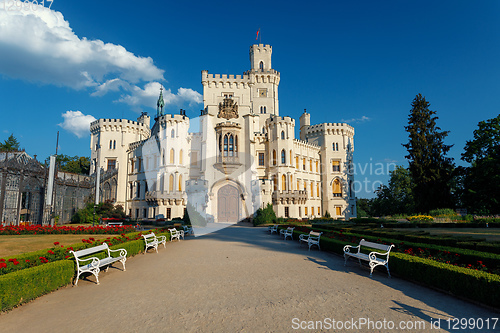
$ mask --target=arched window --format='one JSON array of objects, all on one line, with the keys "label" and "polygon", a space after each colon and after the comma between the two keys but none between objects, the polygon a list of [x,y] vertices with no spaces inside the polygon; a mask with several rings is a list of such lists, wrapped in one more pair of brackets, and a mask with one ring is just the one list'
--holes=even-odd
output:
[{"label": "arched window", "polygon": [[259,68],[262,72],[264,69],[264,64],[262,60],[259,65]]},{"label": "arched window", "polygon": [[286,176],[284,173],[282,176],[282,191],[286,191]]},{"label": "arched window", "polygon": [[277,163],[277,161],[276,150],[273,150],[273,165],[276,165]]},{"label": "arched window", "polygon": [[182,164],[183,162],[183,150],[181,149],[179,153],[179,164]]},{"label": "arched window", "polygon": [[338,151],[339,150],[338,145],[338,143],[336,143],[336,151]]},{"label": "arched window", "polygon": [[140,198],[141,192],[141,186],[140,182],[137,182],[137,188],[136,197],[139,198]]},{"label": "arched window", "polygon": [[232,157],[234,156],[234,139],[232,133],[229,137],[229,156]]},{"label": "arched window", "polygon": [[273,183],[274,191],[277,191],[278,188],[277,177],[276,175],[273,175]]},{"label": "arched window", "polygon": [[284,149],[283,149],[281,153],[281,164],[286,164],[286,153]]},{"label": "arched window", "polygon": [[267,113],[266,106],[263,106],[263,113],[266,114]]},{"label": "arched window", "polygon": [[173,192],[174,188],[174,178],[173,174],[170,174],[169,179],[169,192]]},{"label": "arched window", "polygon": [[168,163],[173,164],[174,164],[174,157],[175,153],[173,147],[170,151],[170,162]]},{"label": "arched window", "polygon": [[223,152],[222,145],[222,135],[220,135],[219,138],[219,156],[222,156],[222,150]]},{"label": "arched window", "polygon": [[289,181],[290,187],[290,191],[294,190],[293,189],[293,175],[290,175],[290,179]]},{"label": "arched window", "polygon": [[235,156],[238,156],[238,138],[236,134],[235,139],[234,148]]},{"label": "arched window", "polygon": [[335,197],[341,197],[342,195],[342,191],[341,182],[338,180],[340,179],[335,179],[332,184],[332,189],[334,198]]},{"label": "arched window", "polygon": [[228,155],[228,136],[227,133],[224,137],[224,147],[223,145],[224,155],[222,156],[227,157]]},{"label": "arched window", "polygon": [[285,139],[285,133],[283,130],[281,133],[281,139]]},{"label": "arched window", "polygon": [[178,189],[179,192],[182,192],[182,176],[183,175],[179,174]]},{"label": "arched window", "polygon": [[264,135],[265,131],[265,127],[262,128],[262,132]]},{"label": "arched window", "polygon": [[173,128],[171,131],[171,138],[174,138],[175,136],[175,131]]}]

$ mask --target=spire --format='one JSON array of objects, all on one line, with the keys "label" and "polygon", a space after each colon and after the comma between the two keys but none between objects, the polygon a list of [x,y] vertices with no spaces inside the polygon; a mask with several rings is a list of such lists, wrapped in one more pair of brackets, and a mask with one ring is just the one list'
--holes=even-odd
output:
[{"label": "spire", "polygon": [[162,92],[163,91],[163,87],[161,85],[160,90],[160,94],[157,103],[157,117],[162,116],[163,114],[163,110],[165,103]]}]

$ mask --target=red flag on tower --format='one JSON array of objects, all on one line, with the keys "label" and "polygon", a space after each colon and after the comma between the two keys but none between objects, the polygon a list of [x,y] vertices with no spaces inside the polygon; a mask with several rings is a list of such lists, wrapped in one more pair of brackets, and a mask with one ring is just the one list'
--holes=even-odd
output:
[{"label": "red flag on tower", "polygon": [[260,32],[260,28],[259,28],[256,34],[256,40],[258,40],[259,32]]}]

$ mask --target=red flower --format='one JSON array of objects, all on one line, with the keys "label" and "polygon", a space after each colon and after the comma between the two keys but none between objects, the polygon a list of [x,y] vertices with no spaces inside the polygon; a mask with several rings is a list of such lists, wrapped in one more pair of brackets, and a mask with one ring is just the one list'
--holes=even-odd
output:
[{"label": "red flower", "polygon": [[4,268],[7,267],[7,264],[3,262],[0,262],[0,268]]},{"label": "red flower", "polygon": [[52,250],[49,250],[48,253],[52,255],[55,254]]},{"label": "red flower", "polygon": [[16,261],[12,263],[15,265],[18,265],[19,263],[20,262]]},{"label": "red flower", "polygon": [[54,242],[54,246],[56,246],[60,244],[59,242]]}]

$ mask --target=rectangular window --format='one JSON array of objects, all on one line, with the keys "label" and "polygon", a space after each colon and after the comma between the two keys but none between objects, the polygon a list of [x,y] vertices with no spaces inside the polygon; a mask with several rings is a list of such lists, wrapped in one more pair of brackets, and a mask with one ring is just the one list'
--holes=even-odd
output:
[{"label": "rectangular window", "polygon": [[308,207],[305,207],[305,215],[307,218],[308,214]]},{"label": "rectangular window", "polygon": [[321,215],[320,211],[320,207],[317,207],[317,215],[320,216]]},{"label": "rectangular window", "polygon": [[303,162],[303,169],[305,172],[306,168],[306,160],[304,157]]},{"label": "rectangular window", "polygon": [[301,207],[298,207],[299,218],[300,216],[301,218]]},{"label": "rectangular window", "polygon": [[265,165],[264,162],[265,164],[264,159],[264,153],[259,153],[258,156],[258,160],[259,166],[263,166]]},{"label": "rectangular window", "polygon": [[143,216],[144,218],[148,218],[147,209],[143,209]]},{"label": "rectangular window", "polygon": [[108,159],[107,164],[107,170],[112,170],[116,169],[116,160],[114,159]]},{"label": "rectangular window", "polygon": [[285,218],[288,218],[289,216],[289,207],[285,207]]},{"label": "rectangular window", "polygon": [[299,169],[299,158],[300,157],[296,156],[296,168]]},{"label": "rectangular window", "polygon": [[335,207],[336,209],[336,215],[339,216],[340,216],[342,212],[341,211],[341,206],[337,206]]},{"label": "rectangular window", "polygon": [[136,209],[135,214],[136,214],[136,218],[139,218],[139,209]]},{"label": "rectangular window", "polygon": [[332,161],[332,171],[335,172],[340,172],[340,161]]},{"label": "rectangular window", "polygon": [[167,218],[166,216],[167,220],[169,220],[171,219],[171,208],[167,208]]}]

